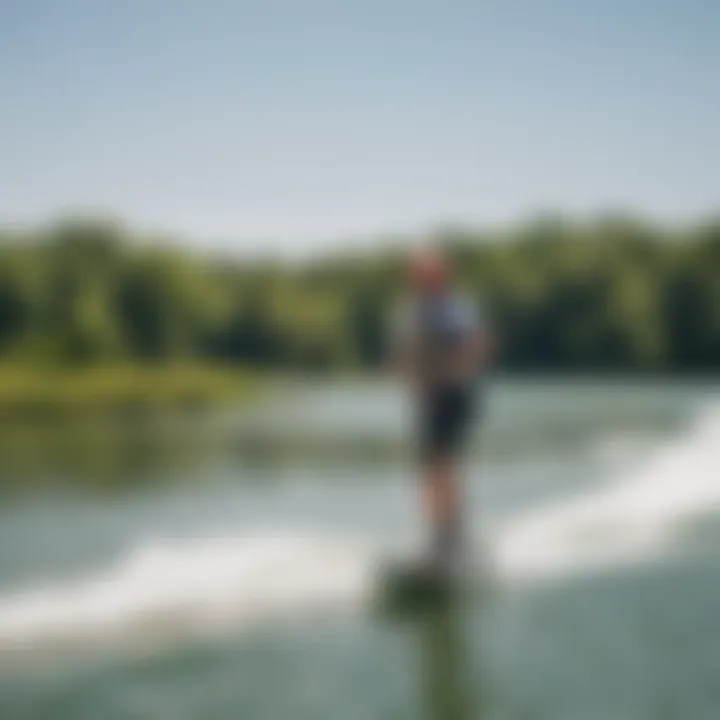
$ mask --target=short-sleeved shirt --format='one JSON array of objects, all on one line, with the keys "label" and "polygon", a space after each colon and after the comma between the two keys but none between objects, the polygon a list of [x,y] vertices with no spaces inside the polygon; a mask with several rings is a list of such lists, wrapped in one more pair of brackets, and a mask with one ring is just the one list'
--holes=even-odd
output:
[{"label": "short-sleeved shirt", "polygon": [[[451,360],[462,344],[484,329],[485,323],[477,305],[464,296],[453,293],[438,295],[431,295],[411,298],[400,306],[394,316],[391,329],[391,341],[395,349],[409,354],[423,381],[432,384],[443,376],[443,370]],[[467,378],[467,383],[473,383],[476,377]]]}]

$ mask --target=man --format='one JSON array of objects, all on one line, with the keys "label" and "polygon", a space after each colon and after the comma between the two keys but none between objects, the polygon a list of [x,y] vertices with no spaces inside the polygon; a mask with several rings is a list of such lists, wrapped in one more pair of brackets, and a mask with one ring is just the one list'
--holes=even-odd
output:
[{"label": "man", "polygon": [[421,499],[423,512],[431,532],[431,542],[427,559],[431,570],[452,572],[462,564],[463,554],[460,489],[458,476],[460,455],[475,409],[477,378],[489,361],[489,340],[487,331],[472,303],[458,295],[453,289],[450,267],[441,253],[431,248],[412,253],[407,264],[409,295],[393,325],[392,360],[394,366],[409,384],[417,407],[421,472]]}]

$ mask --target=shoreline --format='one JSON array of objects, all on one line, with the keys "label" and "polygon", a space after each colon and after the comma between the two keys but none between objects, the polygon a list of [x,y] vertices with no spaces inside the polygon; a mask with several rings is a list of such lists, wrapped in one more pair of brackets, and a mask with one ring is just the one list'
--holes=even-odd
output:
[{"label": "shoreline", "polygon": [[[364,372],[300,373],[296,372],[270,373],[246,366],[211,362],[171,361],[160,363],[124,363],[68,367],[0,362],[0,420],[18,420],[39,421],[70,417],[130,416],[175,411],[194,413],[251,400],[279,385],[303,382],[310,386],[331,385],[341,382],[382,382],[386,377],[381,373]],[[720,377],[712,372],[700,373],[601,372],[586,370],[544,371],[519,370],[497,370],[487,376],[488,383],[503,382],[562,384],[621,384],[629,382],[640,385],[662,383],[679,386],[717,384],[720,388]]]},{"label": "shoreline", "polygon": [[90,417],[140,414],[176,410],[194,412],[246,400],[256,396],[262,386],[267,385],[261,373],[244,367],[210,363],[174,362],[166,363],[128,363],[82,367],[64,367],[0,363],[0,420],[39,420],[77,416]]}]

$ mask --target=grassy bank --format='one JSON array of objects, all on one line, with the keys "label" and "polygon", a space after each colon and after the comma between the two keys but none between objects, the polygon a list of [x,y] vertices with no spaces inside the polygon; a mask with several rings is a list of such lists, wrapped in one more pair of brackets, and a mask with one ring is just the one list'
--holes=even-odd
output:
[{"label": "grassy bank", "polygon": [[0,418],[16,418],[39,419],[58,416],[85,416],[127,414],[171,410],[191,411],[247,399],[256,393],[262,384],[259,374],[230,366],[195,364],[174,362],[169,364],[144,365],[130,364],[107,365],[71,369],[11,364],[0,364]]}]

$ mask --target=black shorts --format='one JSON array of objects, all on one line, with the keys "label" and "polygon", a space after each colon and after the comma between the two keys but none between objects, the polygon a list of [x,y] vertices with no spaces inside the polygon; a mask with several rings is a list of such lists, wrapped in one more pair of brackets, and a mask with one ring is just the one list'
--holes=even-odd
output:
[{"label": "black shorts", "polygon": [[473,389],[466,387],[452,386],[431,390],[422,399],[420,408],[419,449],[422,460],[430,460],[454,455],[461,450],[475,412],[475,401]]}]

